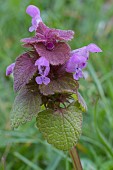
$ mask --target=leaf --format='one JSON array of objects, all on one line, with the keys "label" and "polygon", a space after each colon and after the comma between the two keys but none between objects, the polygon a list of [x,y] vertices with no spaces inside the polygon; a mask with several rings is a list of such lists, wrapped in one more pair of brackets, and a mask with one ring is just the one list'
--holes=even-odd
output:
[{"label": "leaf", "polygon": [[36,120],[37,124],[37,126],[42,133],[44,137],[48,142],[49,143],[53,145],[57,148],[61,150],[68,150],[74,146],[77,142],[79,138],[81,133],[82,119],[82,114],[79,110],[77,113],[77,109],[76,111],[75,106],[71,106],[66,109],[61,109],[54,111],[50,109],[46,110],[43,111],[39,113]]},{"label": "leaf", "polygon": [[44,40],[46,41],[48,37],[49,38],[53,40],[53,39],[63,41],[68,41],[72,39],[74,35],[74,31],[70,30],[63,30],[51,28],[47,27],[43,22],[40,22],[38,28],[37,26],[36,35],[38,39],[39,37],[39,41],[41,39],[47,38]]},{"label": "leaf", "polygon": [[32,86],[26,85],[26,86],[22,88],[19,92],[19,93],[16,97],[14,103],[11,113],[11,126],[14,128],[18,127],[21,124],[23,124],[29,121],[31,121],[32,118],[37,115],[37,114],[40,110],[41,101],[41,97],[37,89],[37,86]]},{"label": "leaf", "polygon": [[[31,57],[29,53],[25,53],[23,54],[19,57],[17,58],[14,69],[14,89],[16,92],[20,90],[22,87],[26,85],[33,76],[37,70],[37,67],[34,65],[36,60],[38,56],[37,57],[35,56],[36,57]],[[32,52],[31,54],[33,54]]]},{"label": "leaf", "polygon": [[68,44],[67,46],[67,44],[63,42],[60,42],[56,44],[53,50],[50,50],[52,51],[46,49],[46,46],[42,43],[35,44],[34,47],[39,55],[44,57],[51,63],[49,64],[56,65],[63,64],[69,59],[70,55],[70,48]]},{"label": "leaf", "polygon": [[28,166],[31,168],[33,169],[31,170],[42,170],[38,165],[33,163],[34,162],[28,159],[24,156],[17,152],[12,153],[15,155],[13,156],[15,156],[23,162]]},{"label": "leaf", "polygon": [[72,39],[74,35],[74,32],[71,30],[61,30],[57,29],[53,31],[56,32],[56,36],[58,39],[59,40],[64,41],[62,40],[67,41],[68,41]]},{"label": "leaf", "polygon": [[68,92],[72,93],[76,93],[78,88],[78,82],[74,80],[72,76],[67,74],[68,75],[62,76],[60,77],[55,80],[51,80],[51,82],[47,85],[41,84],[43,85],[39,85],[40,92],[44,95],[51,95],[57,93],[70,93]]},{"label": "leaf", "polygon": [[103,162],[100,167],[100,170],[112,170],[113,168],[113,160],[108,160],[104,162]]},{"label": "leaf", "polygon": [[85,101],[81,95],[81,94],[77,92],[77,101],[75,102],[75,106],[83,112],[87,111],[87,106]]}]

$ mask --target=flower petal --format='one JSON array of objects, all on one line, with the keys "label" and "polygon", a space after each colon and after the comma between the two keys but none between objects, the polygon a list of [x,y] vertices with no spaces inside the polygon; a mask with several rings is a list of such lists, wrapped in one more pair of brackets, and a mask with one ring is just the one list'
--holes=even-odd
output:
[{"label": "flower petal", "polygon": [[50,51],[46,49],[46,48],[43,43],[39,43],[35,45],[34,46],[39,55],[44,57],[48,60],[50,64],[55,65],[63,64],[69,59],[70,55],[70,49],[69,45],[68,45],[65,43],[61,42],[56,44],[54,49]]},{"label": "flower petal", "polygon": [[36,59],[35,65],[42,66],[49,66],[49,61],[44,57],[40,57],[37,61]]},{"label": "flower petal", "polygon": [[46,86],[47,85],[50,83],[50,78],[46,77],[43,78],[43,82]]},{"label": "flower petal", "polygon": [[83,78],[83,75],[82,70],[78,70],[80,71],[73,74],[73,78],[76,80],[79,80],[79,78]]},{"label": "flower petal", "polygon": [[32,17],[32,26],[31,26],[29,31],[31,32],[37,29],[37,28],[39,24],[42,20],[40,16],[36,15],[33,19]]},{"label": "flower petal", "polygon": [[85,57],[87,60],[89,57],[89,51],[88,51],[86,46],[85,46],[83,47],[82,47],[72,51],[71,53],[72,55],[76,53],[78,55]]},{"label": "flower petal", "polygon": [[39,76],[35,78],[35,79],[38,85],[39,84],[43,84],[44,83],[46,85],[50,83],[50,78],[43,76]]},{"label": "flower petal", "polygon": [[42,78],[42,76],[39,76],[35,78],[36,83],[38,84],[42,84],[43,83]]},{"label": "flower petal", "polygon": [[38,7],[37,9],[37,7],[33,5],[29,5],[26,10],[26,13],[30,15],[32,17],[36,17],[34,16],[39,15],[40,17],[40,11]]},{"label": "flower petal", "polygon": [[9,65],[6,70],[6,76],[10,76],[8,75],[12,74],[13,71],[15,66],[15,63],[13,63]]},{"label": "flower petal", "polygon": [[102,52],[102,50],[95,44],[92,43],[88,45],[87,48],[88,51],[94,53],[98,52]]},{"label": "flower petal", "polygon": [[66,66],[66,71],[70,73],[71,73],[75,72],[76,67],[78,67],[82,69],[86,67],[87,63],[87,59],[85,57],[81,56],[80,56],[76,53],[74,53],[67,63]]},{"label": "flower petal", "polygon": [[29,27],[29,32],[33,32],[35,30],[34,26],[30,26],[32,27]]}]

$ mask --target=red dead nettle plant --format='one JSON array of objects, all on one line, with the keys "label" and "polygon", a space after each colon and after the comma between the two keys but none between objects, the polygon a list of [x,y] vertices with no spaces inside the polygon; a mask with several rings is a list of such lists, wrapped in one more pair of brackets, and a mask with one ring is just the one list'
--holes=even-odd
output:
[{"label": "red dead nettle plant", "polygon": [[87,107],[84,100],[78,91],[79,87],[79,79],[84,78],[84,74],[83,70],[86,68],[90,53],[102,52],[102,50],[96,45],[92,43],[88,45],[78,49],[72,50],[68,44],[68,43],[73,37],[75,33],[71,30],[62,30],[58,29],[50,28],[44,24],[42,19],[40,15],[40,10],[36,7],[32,5],[27,7],[26,12],[31,16],[32,20],[32,25],[29,29],[30,32],[35,31],[35,37],[25,38],[20,41],[23,42],[23,47],[27,48],[28,50],[17,58],[16,61],[7,67],[6,74],[8,77],[13,72],[14,80],[14,89],[17,93],[11,113],[11,125],[14,129],[20,125],[29,121],[34,117],[36,117],[36,124],[46,140],[57,148],[61,150],[69,150],[73,160],[74,168],[79,170],[82,169],[79,158],[76,151],[75,147],[80,136],[82,131],[82,112],[85,112]]}]

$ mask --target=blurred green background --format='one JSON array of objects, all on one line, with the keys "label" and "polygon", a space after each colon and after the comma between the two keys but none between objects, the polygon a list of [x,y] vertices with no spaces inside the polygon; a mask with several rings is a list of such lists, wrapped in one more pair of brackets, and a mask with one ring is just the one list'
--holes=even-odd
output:
[{"label": "blurred green background", "polygon": [[113,0],[43,0],[39,1],[35,0],[34,1],[26,0],[0,0],[0,67],[0,160],[1,158],[0,166],[0,170],[4,169],[9,170],[72,170],[72,162],[67,152],[62,152],[54,148],[45,141],[35,125],[35,120],[20,127],[14,131],[10,128],[10,111],[14,100],[13,81],[13,77],[5,77],[5,70],[8,65],[13,62],[17,56],[21,54],[24,50],[21,46],[20,39],[31,36],[35,33],[29,33],[28,29],[31,24],[31,18],[25,13],[26,7],[30,4],[34,4],[40,8],[43,20],[48,26],[63,29],[71,29],[75,31],[75,37],[70,44],[73,49],[87,45],[92,42],[97,44],[103,51],[103,53],[95,54],[91,54],[88,67],[85,71],[88,76],[86,80],[80,80],[80,91],[86,101],[88,108],[88,112],[83,114],[84,118],[83,125],[83,132],[81,137],[77,146],[84,170],[113,170],[113,56],[112,52],[113,48]]}]

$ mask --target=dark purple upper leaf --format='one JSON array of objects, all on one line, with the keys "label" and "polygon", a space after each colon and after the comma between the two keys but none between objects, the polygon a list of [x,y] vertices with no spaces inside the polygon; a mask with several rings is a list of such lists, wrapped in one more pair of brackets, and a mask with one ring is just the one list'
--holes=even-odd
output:
[{"label": "dark purple upper leaf", "polygon": [[36,31],[36,36],[39,38],[43,39],[45,37],[51,39],[52,39],[63,41],[68,41],[72,39],[74,34],[75,33],[71,30],[63,30],[50,28],[46,26],[43,22],[40,22],[38,27]]},{"label": "dark purple upper leaf", "polygon": [[36,37],[32,37],[28,38],[21,39],[21,42],[25,43],[22,45],[22,46],[26,48],[28,48],[33,47],[35,43],[44,42],[45,42],[45,39],[41,40],[43,39],[39,39]]},{"label": "dark purple upper leaf", "polygon": [[44,57],[51,63],[49,64],[56,65],[63,64],[69,59],[70,55],[70,49],[69,45],[65,44],[67,43],[60,42],[56,44],[53,50],[50,50],[52,51],[46,49],[46,47],[42,44],[44,43],[39,43],[35,45],[34,46],[36,50],[39,55]]},{"label": "dark purple upper leaf", "polygon": [[75,33],[71,30],[61,30],[57,29],[53,31],[56,32],[56,37],[59,39],[57,40],[63,41],[61,40],[67,41],[71,40],[73,38],[74,34]]},{"label": "dark purple upper leaf", "polygon": [[49,84],[47,85],[41,84],[43,85],[39,85],[40,92],[44,95],[46,96],[48,95],[52,95],[56,93],[76,93],[78,88],[78,82],[74,80],[71,74],[67,74],[65,75],[64,75],[60,77],[55,80],[51,80]]},{"label": "dark purple upper leaf", "polygon": [[15,64],[14,73],[14,89],[16,92],[20,90],[22,87],[26,85],[36,72],[37,71],[37,67],[33,64],[35,64],[35,62],[39,56],[37,54],[37,56],[35,55],[34,57],[34,55],[31,51],[31,55],[32,53],[33,55],[31,58],[30,53],[26,53],[25,53],[18,57]]}]

